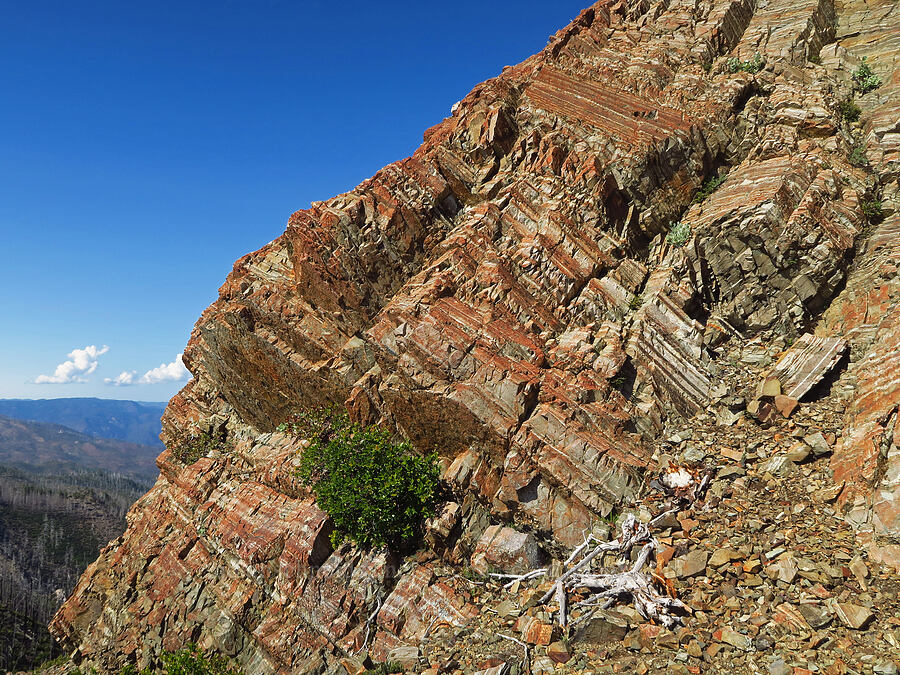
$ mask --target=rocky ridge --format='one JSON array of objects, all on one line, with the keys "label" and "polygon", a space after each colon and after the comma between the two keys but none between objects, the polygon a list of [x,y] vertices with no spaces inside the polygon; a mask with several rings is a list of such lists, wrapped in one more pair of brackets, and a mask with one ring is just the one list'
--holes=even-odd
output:
[{"label": "rocky ridge", "polygon": [[[160,480],[130,511],[128,531],[101,554],[53,621],[52,629],[80,660],[109,672],[193,640],[236,658],[248,672],[354,672],[362,651],[377,661],[401,658],[411,670],[540,669],[715,672],[726,665],[737,672],[889,672],[897,640],[900,496],[898,246],[900,186],[900,9],[891,1],[647,2],[597,2],[552,38],[544,51],[475,88],[426,138],[414,156],[385,168],[353,191],[293,215],[283,236],[241,259],[195,327],[183,359],[195,378],[171,401],[165,415]],[[453,498],[429,527],[427,549],[408,559],[328,544],[328,520],[295,477],[299,442],[274,430],[294,411],[323,404],[346,405],[355,421],[388,425],[422,451],[438,450]],[[624,510],[651,516],[651,478],[671,463],[706,465],[719,471],[705,500],[661,529],[660,576],[694,611],[683,631],[662,631],[627,612],[590,624],[601,647],[559,644],[548,607],[527,604],[540,578],[508,592],[459,576],[466,568],[519,570],[557,559]],[[805,333],[847,340],[850,354],[790,413],[759,421],[746,411],[779,354]],[[229,437],[233,445],[185,467],[171,452],[198,430]],[[853,73],[865,57],[884,84],[865,96],[854,91]],[[853,97],[863,115],[853,122],[840,105]],[[701,200],[697,190],[718,176],[722,186]],[[533,647],[524,661],[521,645],[497,636],[499,629]],[[773,400],[780,412],[790,406],[779,389]]]}]

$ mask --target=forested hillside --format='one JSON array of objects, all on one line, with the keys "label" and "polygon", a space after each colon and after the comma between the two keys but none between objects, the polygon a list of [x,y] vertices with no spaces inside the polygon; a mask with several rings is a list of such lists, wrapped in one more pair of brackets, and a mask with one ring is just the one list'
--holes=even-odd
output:
[{"label": "forested hillside", "polygon": [[106,544],[124,531],[126,510],[151,486],[158,473],[155,460],[160,448],[113,439],[94,437],[57,424],[0,417],[0,671],[30,669],[58,652],[46,627],[52,615],[72,589],[81,574]]},{"label": "forested hillside", "polygon": [[59,473],[38,473],[0,465],[0,671],[28,669],[59,653],[46,628],[52,614],[72,589],[79,576],[105,545],[120,535],[125,527],[124,516],[131,504],[150,487],[150,481],[97,470],[82,470]]},{"label": "forested hillside", "polygon": [[57,424],[26,421],[0,416],[0,464],[17,467],[26,470],[48,471],[96,469],[153,479],[158,473],[155,460],[160,451],[157,447],[136,444],[114,439],[100,438],[81,433]]}]

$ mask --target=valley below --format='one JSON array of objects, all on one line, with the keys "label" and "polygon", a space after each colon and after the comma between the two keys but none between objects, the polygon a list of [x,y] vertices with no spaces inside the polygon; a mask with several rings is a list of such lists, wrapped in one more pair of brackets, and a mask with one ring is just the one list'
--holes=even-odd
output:
[{"label": "valley below", "polygon": [[[150,488],[158,472],[154,460],[160,449],[119,440],[94,437],[57,424],[0,416],[0,672],[30,670],[63,652],[47,630],[47,624],[91,562],[96,559],[102,548],[122,534],[128,509]],[[100,419],[119,401],[94,404],[92,414]],[[52,408],[73,408],[63,399],[48,404]],[[32,410],[48,407],[43,401],[33,406]],[[119,420],[126,422],[127,416],[120,413]]]}]

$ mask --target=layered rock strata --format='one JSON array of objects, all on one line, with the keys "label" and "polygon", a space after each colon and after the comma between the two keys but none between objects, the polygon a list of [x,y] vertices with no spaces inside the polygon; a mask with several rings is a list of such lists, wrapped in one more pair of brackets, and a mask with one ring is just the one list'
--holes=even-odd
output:
[{"label": "layered rock strata", "polygon": [[[240,259],[193,331],[183,359],[194,377],[165,411],[160,481],[129,513],[129,528],[89,569],[51,627],[77,657],[107,672],[130,660],[142,665],[190,640],[230,655],[252,672],[324,672],[363,648],[382,660],[397,646],[422,642],[436,623],[462,627],[478,612],[470,600],[435,579],[428,554],[405,560],[328,544],[328,520],[293,475],[300,446],[274,429],[294,412],[322,405],[345,405],[357,422],[386,424],[422,452],[437,450],[453,497],[429,532],[431,548],[447,562],[466,566],[489,528],[513,523],[552,553],[574,546],[599,519],[633,501],[655,460],[649,445],[674,420],[689,418],[723,397],[716,362],[723,341],[805,333],[838,296],[819,332],[849,336],[859,385],[848,412],[848,432],[834,458],[836,476],[855,485],[863,520],[888,538],[900,535],[897,513],[897,340],[895,255],[898,80],[890,55],[850,36],[848,25],[871,26],[889,48],[900,24],[894,7],[776,0],[761,8],[746,0],[623,3],[604,0],[585,10],[540,53],[477,87],[431,130],[413,157],[388,166],[354,190],[293,214],[282,237]],[[863,100],[862,126],[842,120],[839,103],[852,95],[852,71],[864,53],[888,84]],[[234,448],[183,467],[170,451],[201,430],[231,439]],[[864,206],[880,193],[890,216],[868,241],[861,263],[848,272],[869,225]],[[727,173],[723,186],[703,200],[693,200],[704,181]],[[868,169],[853,166],[849,159],[860,138],[867,139]],[[765,68],[755,73],[732,68],[730,59],[749,62],[758,56]],[[879,316],[857,309],[862,297],[881,303]]]}]

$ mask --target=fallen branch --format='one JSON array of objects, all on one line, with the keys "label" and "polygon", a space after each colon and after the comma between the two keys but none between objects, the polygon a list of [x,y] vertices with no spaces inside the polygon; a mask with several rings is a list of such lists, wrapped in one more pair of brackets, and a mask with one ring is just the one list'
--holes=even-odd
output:
[{"label": "fallen branch", "polygon": [[531,672],[530,663],[529,652],[529,648],[528,644],[516,638],[499,633],[498,632],[498,637],[511,641],[523,647],[524,651],[524,663],[526,671],[530,673]]},{"label": "fallen branch", "polygon": [[630,570],[624,572],[611,574],[580,574],[571,578],[571,587],[585,587],[595,592],[591,599],[595,600],[605,598],[612,600],[630,596],[636,609],[645,619],[652,620],[670,628],[681,623],[681,614],[690,612],[688,608],[679,600],[662,596],[656,589],[651,576],[641,571],[655,553],[658,545],[654,539],[644,545],[637,559]]},{"label": "fallen branch", "polygon": [[564,586],[561,584],[557,584],[556,598],[559,608],[559,625],[564,628],[567,624],[566,607],[566,595]]},{"label": "fallen branch", "polygon": [[510,580],[502,586],[505,589],[509,588],[518,582],[525,581],[546,574],[548,570],[547,568],[542,568],[520,575],[496,573],[492,573],[488,575],[495,578],[508,579]]},{"label": "fallen branch", "polygon": [[573,575],[583,569],[601,553],[616,551],[620,553],[620,558],[626,559],[634,544],[650,538],[648,526],[638,521],[633,514],[629,514],[622,522],[620,538],[609,542],[601,543],[583,558],[580,562],[560,576],[555,585],[538,601],[543,604],[556,594],[556,585],[561,585]]}]

